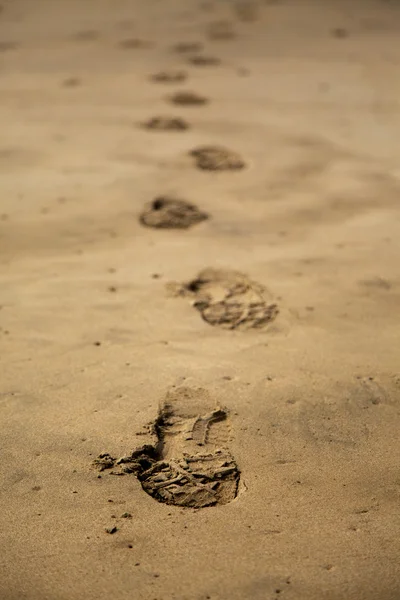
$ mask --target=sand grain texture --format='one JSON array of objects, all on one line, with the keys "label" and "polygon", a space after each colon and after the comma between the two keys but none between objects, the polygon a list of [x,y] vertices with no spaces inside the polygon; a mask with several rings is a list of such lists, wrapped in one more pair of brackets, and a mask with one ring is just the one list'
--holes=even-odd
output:
[{"label": "sand grain texture", "polygon": [[[396,2],[239,1],[135,0],[4,0],[1,7],[0,158],[0,448],[0,600],[322,600],[398,600],[400,596],[400,440],[399,308],[400,304],[400,119],[399,115],[400,9]],[[163,204],[159,213],[154,200],[178,199],[185,204]],[[208,149],[200,158],[191,152]]]}]

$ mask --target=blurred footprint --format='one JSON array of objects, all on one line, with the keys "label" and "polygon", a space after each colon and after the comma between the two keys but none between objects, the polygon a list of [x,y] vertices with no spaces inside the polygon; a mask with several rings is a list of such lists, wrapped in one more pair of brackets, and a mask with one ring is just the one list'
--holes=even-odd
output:
[{"label": "blurred footprint", "polygon": [[202,51],[204,45],[198,42],[182,42],[173,46],[173,51],[184,54],[189,53],[194,53]]},{"label": "blurred footprint", "polygon": [[197,206],[179,198],[172,196],[160,196],[155,199],[146,205],[139,219],[142,224],[148,227],[170,229],[187,229],[209,218],[207,214],[199,209]]},{"label": "blurred footprint", "polygon": [[187,73],[183,71],[175,70],[169,71],[161,71],[152,75],[151,75],[150,79],[155,82],[160,83],[181,83],[187,79]]},{"label": "blurred footprint", "polygon": [[154,117],[141,124],[142,128],[161,131],[183,131],[188,129],[189,127],[188,123],[183,119],[179,117],[172,117],[163,116],[159,117]]},{"label": "blurred footprint", "polygon": [[204,105],[209,102],[208,98],[196,93],[188,91],[177,92],[177,93],[170,97],[170,101],[174,104],[186,106],[195,106]]},{"label": "blurred footprint", "polygon": [[128,50],[135,49],[139,49],[150,48],[154,46],[154,43],[147,41],[139,39],[133,38],[128,38],[130,39],[125,39],[118,42],[118,46],[122,49]]},{"label": "blurred footprint", "polygon": [[200,55],[195,55],[190,57],[189,56],[188,62],[195,66],[199,66],[203,67],[210,66],[215,66],[219,65],[221,62],[220,58],[210,56]]},{"label": "blurred footprint", "polygon": [[195,157],[196,161],[196,165],[199,169],[216,171],[229,170],[239,170],[245,168],[245,163],[239,154],[235,152],[220,146],[203,146],[190,151],[190,155]]},{"label": "blurred footprint", "polygon": [[244,274],[233,270],[208,268],[200,272],[196,278],[184,284],[169,283],[167,288],[173,295],[188,297],[193,300],[193,305],[200,313],[204,321],[211,325],[231,330],[237,330],[262,329],[268,327],[271,322],[275,320],[279,313],[279,309],[273,297],[265,287],[257,282],[251,280]]},{"label": "blurred footprint", "polygon": [[232,24],[228,21],[216,21],[209,25],[206,33],[208,38],[211,40],[220,41],[225,41],[230,40],[236,37],[236,34],[232,28]]}]

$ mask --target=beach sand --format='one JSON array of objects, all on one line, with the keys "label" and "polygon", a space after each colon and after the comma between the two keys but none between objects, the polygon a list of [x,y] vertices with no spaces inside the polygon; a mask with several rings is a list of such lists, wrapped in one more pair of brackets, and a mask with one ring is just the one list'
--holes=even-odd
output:
[{"label": "beach sand", "polygon": [[0,448],[0,599],[5,600],[395,600],[400,598],[400,343],[400,104],[400,5],[395,2],[286,0],[243,2],[208,0],[2,0],[0,16],[1,105],[0,188]]}]

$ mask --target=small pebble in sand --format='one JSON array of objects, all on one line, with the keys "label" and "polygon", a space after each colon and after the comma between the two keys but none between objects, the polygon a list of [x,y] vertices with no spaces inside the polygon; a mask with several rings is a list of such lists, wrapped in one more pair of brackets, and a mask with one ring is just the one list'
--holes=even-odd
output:
[{"label": "small pebble in sand", "polygon": [[109,534],[113,534],[117,532],[118,530],[116,526],[112,526],[114,527],[107,528],[106,527],[105,532]]}]

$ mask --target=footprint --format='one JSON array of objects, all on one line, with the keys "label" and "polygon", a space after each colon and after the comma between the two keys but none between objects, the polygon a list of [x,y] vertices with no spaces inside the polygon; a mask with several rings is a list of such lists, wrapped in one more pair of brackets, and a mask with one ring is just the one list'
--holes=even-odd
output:
[{"label": "footprint", "polygon": [[127,38],[129,39],[125,39],[118,42],[118,46],[123,49],[129,50],[132,49],[136,49],[149,48],[154,46],[155,45],[151,42],[145,40],[134,38]]},{"label": "footprint", "polygon": [[194,149],[189,154],[195,157],[197,167],[204,170],[239,170],[245,167],[245,163],[239,154],[220,146],[205,146]]},{"label": "footprint", "polygon": [[187,106],[198,106],[207,104],[209,100],[205,97],[190,91],[185,91],[181,92],[178,92],[169,98],[173,104]]},{"label": "footprint", "polygon": [[219,41],[231,40],[236,37],[235,33],[230,22],[228,21],[216,21],[218,22],[211,23],[208,28],[207,33],[207,37],[212,40]]},{"label": "footprint", "polygon": [[143,123],[142,122],[142,127],[147,129],[163,131],[183,131],[189,129],[189,124],[183,119],[179,117],[169,117],[163,116],[161,117],[154,117]]},{"label": "footprint", "polygon": [[196,66],[214,66],[219,65],[221,62],[220,58],[202,55],[195,55],[190,57],[189,56],[188,62]]},{"label": "footprint", "polygon": [[213,12],[215,7],[212,1],[205,0],[205,1],[199,3],[199,9],[205,12]]},{"label": "footprint", "polygon": [[145,445],[117,461],[107,454],[102,454],[94,462],[94,466],[101,471],[115,467],[120,470],[120,474],[133,473],[138,478],[145,492],[160,502],[183,507],[202,508],[219,504],[227,504],[237,497],[240,476],[240,472],[234,458],[226,447],[229,440],[229,417],[226,409],[213,406],[206,390],[181,387],[169,392],[166,397],[165,402],[153,426],[153,431],[157,439],[154,445]]},{"label": "footprint", "polygon": [[161,71],[152,75],[151,75],[150,79],[154,82],[161,83],[181,83],[187,79],[187,73],[183,71],[177,70],[172,70],[168,71]]},{"label": "footprint", "polygon": [[177,44],[173,46],[173,50],[178,53],[184,54],[189,53],[199,52],[203,50],[203,46],[201,43],[197,42],[183,42]]},{"label": "footprint", "polygon": [[240,0],[234,4],[234,10],[238,19],[243,22],[252,22],[257,20],[258,16],[258,7],[256,3],[252,1],[246,0]]},{"label": "footprint", "polygon": [[193,299],[193,305],[200,313],[203,319],[211,325],[231,330],[264,329],[277,317],[279,311],[277,305],[274,301],[272,295],[260,284],[251,280],[245,275],[239,272],[231,270],[209,268],[200,272],[196,279],[182,285],[176,284],[169,284],[168,289],[176,296],[185,296]]},{"label": "footprint", "polygon": [[173,229],[186,229],[209,218],[208,215],[200,210],[194,205],[184,200],[173,197],[162,196],[155,199],[146,206],[140,217],[140,222],[147,227]]}]

